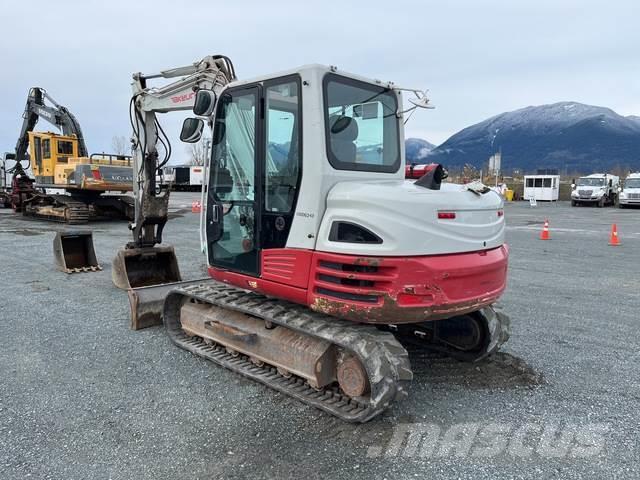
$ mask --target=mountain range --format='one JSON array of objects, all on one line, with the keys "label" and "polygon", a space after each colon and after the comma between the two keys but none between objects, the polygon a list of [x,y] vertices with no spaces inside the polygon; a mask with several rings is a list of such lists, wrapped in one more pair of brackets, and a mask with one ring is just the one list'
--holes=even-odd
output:
[{"label": "mountain range", "polygon": [[429,154],[436,146],[428,141],[418,138],[409,138],[405,140],[405,155],[408,163],[419,163],[427,161],[426,159]]},{"label": "mountain range", "polygon": [[552,104],[528,107],[500,114],[464,129],[452,136],[442,144],[434,148],[428,142],[412,138],[406,140],[406,157],[408,163],[438,162],[450,168],[460,167],[468,163],[478,168],[483,168],[490,156],[498,151],[502,152],[502,171],[518,169],[524,172],[530,172],[540,168],[554,168],[564,172],[584,172],[603,171],[618,167],[640,170],[640,116],[621,116],[609,108],[587,105],[576,102],[560,102]]}]

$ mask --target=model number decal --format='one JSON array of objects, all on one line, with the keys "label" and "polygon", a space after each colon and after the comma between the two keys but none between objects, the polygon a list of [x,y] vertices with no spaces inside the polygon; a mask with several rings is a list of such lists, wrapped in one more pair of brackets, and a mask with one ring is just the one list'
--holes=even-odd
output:
[{"label": "model number decal", "polygon": [[299,216],[307,218],[314,218],[315,216],[315,214],[313,213],[301,212],[297,212],[296,215]]}]

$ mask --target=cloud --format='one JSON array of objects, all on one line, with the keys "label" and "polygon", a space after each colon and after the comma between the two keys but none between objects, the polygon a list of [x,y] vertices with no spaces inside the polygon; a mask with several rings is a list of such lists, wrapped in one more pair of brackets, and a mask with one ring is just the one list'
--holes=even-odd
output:
[{"label": "cloud", "polygon": [[[639,68],[636,51],[640,34],[635,22],[640,16],[640,3],[630,0],[616,2],[531,0],[515,2],[486,1],[426,2],[359,2],[327,1],[301,4],[293,1],[214,2],[201,0],[182,4],[167,0],[59,2],[55,9],[43,0],[3,4],[3,41],[0,45],[3,100],[0,104],[0,151],[14,148],[28,88],[37,84],[45,89],[78,116],[91,151],[109,150],[113,135],[129,135],[128,110],[131,73],[138,71],[150,72],[188,64],[208,54],[222,53],[231,57],[242,79],[312,63],[331,64],[369,77],[392,80],[401,85],[429,89],[435,111],[416,113],[407,126],[407,136],[418,135],[437,145],[463,127],[506,110],[567,99],[612,107],[632,115],[640,97]],[[181,114],[162,119],[170,135],[177,140]],[[38,128],[51,128],[43,122]],[[173,149],[180,156],[183,148]]]}]

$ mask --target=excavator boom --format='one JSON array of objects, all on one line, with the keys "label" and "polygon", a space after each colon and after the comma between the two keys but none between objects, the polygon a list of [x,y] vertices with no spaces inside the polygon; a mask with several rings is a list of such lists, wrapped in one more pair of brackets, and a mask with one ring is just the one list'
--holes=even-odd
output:
[{"label": "excavator boom", "polygon": [[[48,122],[61,130],[63,135],[68,136],[75,136],[78,143],[78,155],[82,157],[88,157],[88,152],[80,125],[75,116],[65,107],[56,102],[42,87],[32,87],[29,92],[23,115],[23,122],[15,149],[17,161],[26,160],[29,143],[29,137],[28,133],[32,131],[40,118],[44,119]],[[48,105],[44,100],[48,100],[52,105]]]}]

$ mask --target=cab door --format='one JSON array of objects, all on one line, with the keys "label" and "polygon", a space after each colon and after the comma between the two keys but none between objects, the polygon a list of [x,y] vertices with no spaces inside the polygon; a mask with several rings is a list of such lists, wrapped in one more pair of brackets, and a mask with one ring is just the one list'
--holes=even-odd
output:
[{"label": "cab door", "polygon": [[216,113],[209,180],[206,234],[210,265],[256,276],[260,275],[260,253],[262,249],[285,248],[294,216],[302,170],[302,112],[299,76],[294,75],[270,80],[258,85],[227,90],[219,99]]},{"label": "cab door", "polygon": [[209,262],[211,266],[235,271],[255,276],[259,276],[259,245],[262,203],[260,194],[262,146],[262,134],[260,126],[263,111],[261,107],[262,88],[259,84],[253,86],[230,89],[224,92],[219,99],[216,112],[208,193],[207,224],[206,228]]}]

